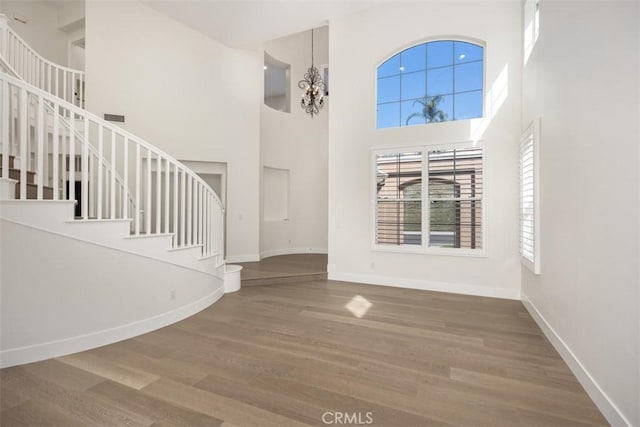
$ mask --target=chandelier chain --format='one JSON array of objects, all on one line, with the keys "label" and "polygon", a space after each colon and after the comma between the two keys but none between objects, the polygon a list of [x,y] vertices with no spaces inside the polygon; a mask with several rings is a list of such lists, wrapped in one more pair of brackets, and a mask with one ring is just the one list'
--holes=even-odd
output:
[{"label": "chandelier chain", "polygon": [[314,65],[314,31],[312,28],[311,33],[311,66],[304,75],[304,79],[298,82],[298,87],[303,90],[300,106],[313,118],[314,114],[318,114],[320,109],[324,107],[324,100],[323,98],[326,86],[318,70]]}]

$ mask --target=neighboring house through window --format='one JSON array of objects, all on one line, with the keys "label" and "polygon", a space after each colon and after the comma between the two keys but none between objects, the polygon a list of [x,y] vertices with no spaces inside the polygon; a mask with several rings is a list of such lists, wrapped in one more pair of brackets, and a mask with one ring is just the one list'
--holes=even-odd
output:
[{"label": "neighboring house through window", "polygon": [[484,180],[483,151],[481,147],[455,145],[442,148],[423,147],[417,149],[374,152],[375,188],[375,245],[381,248],[397,247],[411,250],[456,249],[475,251],[483,249],[484,226],[483,187]]}]

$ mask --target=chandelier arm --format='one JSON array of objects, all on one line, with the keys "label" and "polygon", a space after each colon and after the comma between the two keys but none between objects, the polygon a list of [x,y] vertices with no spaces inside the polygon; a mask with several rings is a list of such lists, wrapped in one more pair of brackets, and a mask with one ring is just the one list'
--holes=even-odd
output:
[{"label": "chandelier arm", "polygon": [[313,118],[314,114],[318,114],[320,109],[324,107],[324,100],[323,98],[326,86],[318,70],[314,65],[313,56],[314,58],[314,31],[312,28],[311,33],[311,66],[304,75],[304,78],[298,82],[298,87],[303,90],[300,106]]}]

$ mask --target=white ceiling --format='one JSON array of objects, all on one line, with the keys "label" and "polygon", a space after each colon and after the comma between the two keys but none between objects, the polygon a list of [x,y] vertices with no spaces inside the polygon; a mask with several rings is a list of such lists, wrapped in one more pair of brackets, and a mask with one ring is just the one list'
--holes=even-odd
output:
[{"label": "white ceiling", "polygon": [[230,47],[254,49],[271,40],[298,32],[325,25],[333,18],[357,12],[370,6],[374,2],[369,0],[351,0],[345,1],[325,0],[201,0],[143,0],[144,3],[182,23]]}]

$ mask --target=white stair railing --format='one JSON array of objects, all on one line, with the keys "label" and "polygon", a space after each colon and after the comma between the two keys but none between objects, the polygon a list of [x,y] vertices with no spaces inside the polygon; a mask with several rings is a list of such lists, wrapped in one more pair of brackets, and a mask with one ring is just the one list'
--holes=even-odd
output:
[{"label": "white stair railing", "polygon": [[[115,176],[116,189],[111,188],[111,168],[106,158],[101,158],[105,172],[105,191],[106,197],[112,191],[116,191],[116,202],[119,203],[123,200],[121,196],[124,192],[124,184],[120,176]],[[11,104],[9,126],[10,140],[17,141],[17,130],[18,104],[18,92],[15,90],[10,90],[11,94],[10,103]],[[69,133],[70,127],[69,120],[65,117],[61,115],[58,119],[61,127],[67,131],[61,130],[60,142],[62,149],[61,158],[58,158],[59,168],[63,165],[67,167],[69,160],[65,149],[69,144],[68,137],[65,141],[64,135]],[[45,185],[50,185],[53,180],[51,173],[52,168],[51,163],[56,160],[52,158],[51,144],[49,143],[44,145],[45,151],[44,158],[49,160],[44,162],[44,177]],[[53,118],[56,113],[52,104],[45,101],[45,113],[50,135],[52,131]],[[0,54],[0,70],[7,73],[11,76],[22,80],[15,70],[9,65],[4,58]],[[93,145],[89,144],[90,157],[89,162],[89,170],[95,170],[91,165],[99,160],[96,148]],[[29,159],[27,163],[30,170],[34,168],[31,161],[35,156],[32,150],[28,149],[28,155]],[[32,115],[28,118],[28,128],[34,128],[37,118]],[[59,191],[64,194],[58,196],[63,197],[67,189],[61,180],[59,187]],[[76,140],[81,140],[85,137],[76,128],[75,133]],[[134,208],[133,199],[129,193],[129,211],[132,212]],[[90,215],[95,216],[96,206],[90,206]],[[14,143],[13,152],[19,152]],[[33,104],[35,101],[31,96],[30,100]],[[90,193],[96,190],[90,188]],[[58,177],[62,180],[63,176]],[[95,185],[95,179],[92,184]],[[121,208],[116,207],[117,210]]]},{"label": "white stair railing", "polygon": [[[2,151],[2,178],[9,178],[9,154],[19,158],[20,180],[20,199],[27,199],[27,170],[35,172],[37,192],[36,200],[44,200],[46,186],[52,186],[54,200],[74,200],[80,205],[78,221],[90,221],[94,219],[128,219],[132,221],[132,233],[150,235],[173,234],[172,248],[201,247],[201,257],[214,257],[218,266],[223,264],[223,227],[224,209],[215,191],[197,175],[168,154],[130,133],[68,102],[61,100],[49,93],[5,73],[0,73],[0,144]],[[47,104],[53,106],[53,123],[49,124],[47,118]],[[118,192],[117,177],[121,177],[124,191]],[[81,127],[83,137],[79,139],[75,129]],[[69,117],[68,128],[62,123],[63,117]],[[10,120],[15,126],[15,131],[10,131]]]},{"label": "white stair railing", "polygon": [[77,106],[84,107],[84,96],[85,76],[83,71],[62,66],[48,60],[40,55],[19,36],[9,25],[5,15],[0,14],[0,53],[8,63],[22,79],[39,88]]},{"label": "white stair railing", "polygon": [[[129,204],[128,212],[133,212],[135,208],[133,198],[130,192],[127,192],[129,198],[125,198],[125,188],[121,175],[113,176],[114,171],[108,159],[99,155],[97,149],[89,141],[89,172],[90,176],[89,189],[90,194],[96,194],[97,171],[104,170],[104,178],[103,198],[110,199],[110,193],[115,192],[116,208],[117,213],[122,211],[121,203],[125,202]],[[62,153],[58,158],[59,170],[68,171],[71,158],[66,154],[70,143],[68,134],[71,130],[70,121],[61,113],[58,118],[60,133],[59,142]],[[45,113],[49,122],[49,133],[52,139],[52,123],[55,119],[55,106],[45,101]],[[89,216],[96,219],[100,216],[96,202],[97,197],[89,197]],[[84,135],[76,128],[74,133],[76,144],[84,144]],[[45,159],[53,157],[52,153],[51,144],[45,144]],[[49,162],[45,162],[45,177],[51,177],[49,182],[53,181]],[[62,193],[58,196],[64,199],[67,190],[66,185],[60,185],[58,190]],[[80,171],[81,158],[77,154],[75,160],[75,170]],[[109,218],[110,213],[104,210],[107,204],[103,203],[102,218]],[[59,176],[60,184],[66,183],[65,176]],[[98,162],[102,165],[101,169],[95,167]]]}]

